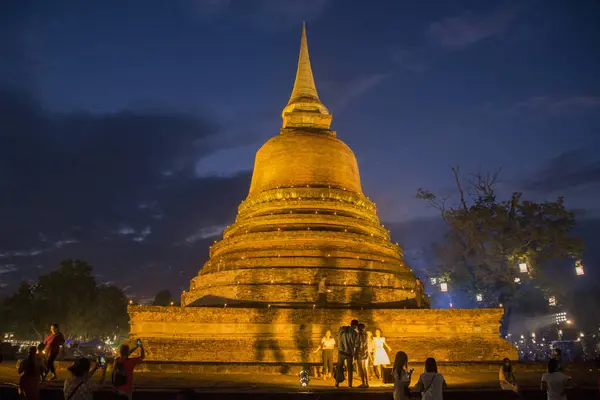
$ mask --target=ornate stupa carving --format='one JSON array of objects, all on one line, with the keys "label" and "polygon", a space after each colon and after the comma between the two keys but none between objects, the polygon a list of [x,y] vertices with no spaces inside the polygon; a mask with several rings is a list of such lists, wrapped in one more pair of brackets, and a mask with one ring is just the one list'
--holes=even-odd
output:
[{"label": "ornate stupa carving", "polygon": [[[281,372],[283,363],[289,368],[321,362],[320,356],[314,353],[325,330],[336,330],[354,317],[372,328],[382,329],[390,346],[407,352],[412,359],[421,361],[433,356],[439,361],[466,361],[501,360],[505,357],[517,358],[516,348],[499,337],[499,323],[503,309],[404,309],[415,305],[415,276],[404,263],[402,249],[390,242],[389,232],[382,226],[377,216],[375,204],[363,194],[357,162],[353,152],[330,129],[331,115],[318,96],[310,64],[305,28],[303,28],[297,74],[291,97],[282,114],[283,122],[280,134],[267,141],[257,153],[249,193],[240,206],[235,223],[224,231],[223,238],[210,248],[210,258],[191,282],[189,291],[182,293],[182,307],[129,305],[130,339],[142,338],[146,346],[147,361],[192,362],[194,371],[201,362],[203,368],[240,368],[247,372],[258,365],[262,374],[269,368]],[[326,275],[327,304],[317,303],[318,283]]]},{"label": "ornate stupa carving", "polygon": [[317,298],[319,281],[326,275],[329,305],[402,303],[414,298],[415,276],[404,262],[401,248],[390,241],[390,234],[379,221],[374,203],[363,194],[358,166],[354,153],[330,128],[332,116],[318,96],[311,67],[305,27],[303,26],[297,72],[292,94],[282,113],[283,124],[279,134],[266,142],[257,152],[249,194],[239,207],[235,223],[224,230],[223,239],[211,245],[210,258],[190,284],[190,290],[182,294],[182,306],[205,305],[208,301],[302,305],[312,305]]}]

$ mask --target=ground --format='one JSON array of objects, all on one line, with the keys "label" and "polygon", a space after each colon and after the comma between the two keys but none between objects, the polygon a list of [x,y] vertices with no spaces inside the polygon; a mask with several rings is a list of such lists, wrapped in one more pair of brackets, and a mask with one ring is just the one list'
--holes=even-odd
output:
[{"label": "ground", "polygon": [[[301,390],[298,378],[294,375],[226,373],[200,373],[150,372],[136,371],[134,382],[135,387],[149,389],[167,389],[190,388],[205,390],[232,390],[248,392],[257,391],[280,391]],[[444,372],[441,368],[440,373],[444,374],[450,389],[499,389],[498,372],[491,371],[487,372],[452,373]],[[574,381],[581,386],[592,387],[597,386],[598,374],[597,369],[587,369],[579,368],[572,375]],[[18,384],[18,377],[14,362],[5,362],[0,365],[0,383]],[[517,370],[516,375],[520,385],[525,388],[538,388],[541,376],[539,372],[521,372]],[[324,380],[317,378],[311,378],[309,385],[311,389],[322,390],[335,389],[332,380]],[[378,379],[370,382],[371,390],[382,391],[391,391],[391,385],[383,385]],[[59,371],[60,380],[48,383],[45,385],[62,387],[62,380],[70,375],[66,370]],[[93,378],[94,382],[100,382],[101,376],[99,371]],[[415,384],[419,374],[415,373],[411,385]],[[355,379],[354,386],[358,386],[361,382]],[[106,388],[110,387],[110,382],[106,382]],[[343,382],[341,386],[347,386],[347,382]]]}]

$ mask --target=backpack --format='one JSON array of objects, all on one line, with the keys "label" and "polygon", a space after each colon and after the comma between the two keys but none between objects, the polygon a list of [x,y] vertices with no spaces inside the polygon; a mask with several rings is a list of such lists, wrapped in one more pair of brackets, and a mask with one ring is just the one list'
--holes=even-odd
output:
[{"label": "backpack", "polygon": [[114,370],[113,369],[112,376],[112,382],[113,386],[118,387],[125,385],[127,382],[127,372],[125,368],[125,365],[118,359],[117,359]]}]

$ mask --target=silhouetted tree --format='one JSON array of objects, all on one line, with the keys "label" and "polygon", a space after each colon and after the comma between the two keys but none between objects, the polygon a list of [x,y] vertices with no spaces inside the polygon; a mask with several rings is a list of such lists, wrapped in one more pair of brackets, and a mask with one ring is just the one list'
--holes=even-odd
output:
[{"label": "silhouetted tree", "polygon": [[173,301],[171,293],[169,290],[166,289],[161,291],[156,294],[153,303],[153,305],[158,306],[166,306],[170,305],[171,301]]},{"label": "silhouetted tree", "polygon": [[[573,213],[565,208],[562,196],[556,200],[538,203],[522,199],[522,193],[514,192],[508,200],[498,200],[495,188],[499,173],[489,174],[474,174],[464,188],[459,173],[459,166],[452,169],[458,200],[451,205],[449,197],[442,197],[420,187],[416,197],[427,201],[430,207],[437,209],[448,228],[445,240],[434,245],[436,264],[433,268],[435,276],[448,280],[452,290],[460,289],[474,299],[477,293],[482,295],[484,304],[495,306],[502,302],[509,312],[525,296],[547,297],[551,294],[560,300],[563,295],[559,279],[573,273],[573,261],[581,256],[583,249],[582,239],[570,235],[575,222]],[[519,263],[527,264],[528,273],[520,272]],[[532,297],[519,305],[534,304]]]},{"label": "silhouetted tree", "polygon": [[121,334],[128,330],[126,306],[127,301],[121,289],[113,286],[102,286],[98,287],[92,273],[92,267],[86,262],[79,260],[65,260],[60,263],[60,268],[47,274],[40,276],[37,283],[22,283],[14,294],[5,299],[3,306],[7,321],[5,329],[15,331],[19,336],[40,338],[46,334],[51,323],[59,323],[63,332],[69,337],[83,337],[87,338]]}]

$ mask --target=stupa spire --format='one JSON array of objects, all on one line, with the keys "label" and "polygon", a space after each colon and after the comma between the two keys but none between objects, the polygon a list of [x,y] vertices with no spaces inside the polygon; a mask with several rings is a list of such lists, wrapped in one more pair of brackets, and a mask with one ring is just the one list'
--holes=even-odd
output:
[{"label": "stupa spire", "polygon": [[303,22],[300,50],[297,69],[296,76],[291,96],[287,105],[282,112],[283,124],[284,129],[304,128],[324,130],[329,131],[332,117],[328,110],[321,102],[318,95],[312,71],[307,43],[306,24]]},{"label": "stupa spire", "polygon": [[310,98],[319,101],[317,90],[315,84],[311,66],[308,48],[305,22],[303,22],[302,31],[300,50],[297,69],[296,77],[292,93],[288,104],[292,103],[296,100],[303,98]]}]

